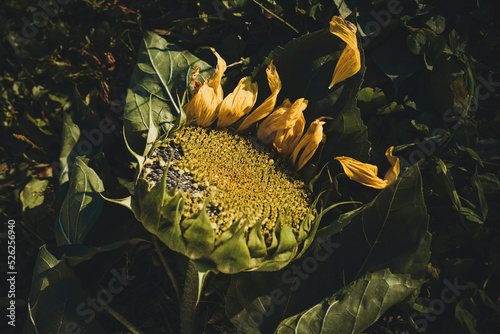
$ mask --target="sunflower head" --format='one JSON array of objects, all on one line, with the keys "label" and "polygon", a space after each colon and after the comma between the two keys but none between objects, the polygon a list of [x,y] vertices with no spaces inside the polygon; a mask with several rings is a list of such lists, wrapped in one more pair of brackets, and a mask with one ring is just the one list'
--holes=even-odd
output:
[{"label": "sunflower head", "polygon": [[283,157],[249,139],[225,130],[208,129],[188,126],[174,133],[167,139],[158,143],[145,163],[140,183],[142,188],[142,204],[141,213],[152,205],[157,206],[156,213],[146,212],[141,217],[145,226],[149,226],[172,249],[184,254],[197,263],[215,271],[234,273],[244,270],[278,270],[292,260],[301,249],[301,245],[316,227],[320,214],[316,213],[314,199],[304,183],[298,179]]}]

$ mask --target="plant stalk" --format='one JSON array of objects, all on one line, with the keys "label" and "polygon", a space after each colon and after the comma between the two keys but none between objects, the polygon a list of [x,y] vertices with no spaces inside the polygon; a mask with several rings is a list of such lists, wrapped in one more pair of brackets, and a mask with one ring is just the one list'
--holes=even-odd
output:
[{"label": "plant stalk", "polygon": [[114,318],[128,329],[131,333],[136,334],[145,334],[137,328],[115,310],[108,305],[103,303],[99,303],[100,306],[108,313]]},{"label": "plant stalk", "polygon": [[180,334],[195,334],[199,333],[197,330],[197,309],[196,307],[198,299],[199,279],[199,274],[197,270],[191,261],[189,261],[185,281],[183,294],[180,307]]},{"label": "plant stalk", "polygon": [[161,250],[158,242],[158,238],[155,236],[153,236],[153,243],[156,251],[162,264],[168,275],[176,294],[177,300],[179,302],[181,301],[181,297],[180,290],[175,274],[172,269],[168,264]]}]

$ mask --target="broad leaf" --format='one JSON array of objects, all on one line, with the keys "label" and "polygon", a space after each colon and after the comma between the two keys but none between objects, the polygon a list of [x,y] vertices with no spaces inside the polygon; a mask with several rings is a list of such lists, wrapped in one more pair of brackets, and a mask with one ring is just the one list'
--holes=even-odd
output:
[{"label": "broad leaf", "polygon": [[26,330],[27,334],[45,333],[68,333],[72,332],[100,334],[105,332],[98,322],[93,319],[89,321],[90,317],[89,310],[91,310],[85,302],[88,297],[83,291],[80,283],[73,270],[69,266],[66,261],[55,256],[44,245],[40,249],[37,260],[35,264],[32,284],[28,299],[28,315],[26,323]]},{"label": "broad leaf", "polygon": [[317,236],[322,240],[326,240],[341,230],[340,239],[342,254],[338,259],[342,274],[347,282],[360,277],[366,273],[389,267],[393,273],[418,275],[424,271],[430,258],[430,246],[431,236],[428,230],[428,216],[422,190],[422,182],[418,164],[408,169],[402,176],[380,192],[372,202],[354,211],[343,214],[337,220],[318,232]]},{"label": "broad leaf", "polygon": [[147,32],[144,37],[137,60],[137,65],[133,72],[127,94],[124,117],[125,132],[129,145],[134,152],[143,153],[145,145],[145,134],[150,127],[151,122],[161,129],[160,136],[168,133],[185,122],[185,116],[182,107],[187,101],[189,93],[192,88],[190,84],[191,76],[197,64],[200,70],[197,80],[202,82],[214,71],[209,65],[176,45],[168,43],[165,39],[151,32]]},{"label": "broad leaf", "polygon": [[280,334],[295,333],[324,334],[328,333],[349,334],[360,333],[372,324],[385,312],[392,306],[402,301],[411,294],[419,289],[424,280],[412,280],[410,275],[396,275],[386,269],[373,273],[369,273],[308,310],[302,313],[284,320],[277,329],[275,333]]},{"label": "broad leaf", "polygon": [[104,189],[103,185],[101,180],[94,170],[88,166],[82,158],[78,156],[69,182],[69,190],[62,205],[56,226],[56,237],[58,245],[83,243],[85,238],[96,221],[101,211],[104,201],[100,194]]}]

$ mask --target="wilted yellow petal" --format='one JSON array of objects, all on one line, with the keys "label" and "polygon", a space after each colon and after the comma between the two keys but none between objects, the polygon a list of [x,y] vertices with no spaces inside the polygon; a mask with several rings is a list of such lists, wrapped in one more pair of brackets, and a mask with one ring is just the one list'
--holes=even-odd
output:
[{"label": "wilted yellow petal", "polygon": [[357,29],[355,25],[348,21],[338,16],[334,16],[330,22],[330,32],[342,39],[347,44],[340,57],[335,68],[331,84],[330,84],[329,88],[333,87],[336,84],[350,77],[358,72],[361,67],[360,53],[357,44],[356,33]]},{"label": "wilted yellow petal", "polygon": [[282,87],[280,79],[272,60],[266,70],[267,77],[269,85],[271,91],[271,95],[258,107],[245,119],[243,121],[237,130],[239,132],[244,130],[254,123],[264,118],[270,114],[273,110],[275,106],[278,94]]},{"label": "wilted yellow petal", "polygon": [[[197,75],[198,76],[199,72],[199,68],[197,64],[195,64],[195,69],[192,74],[191,77],[190,82],[191,84],[194,88],[192,92],[191,93],[191,98],[193,98],[202,86],[202,83],[196,80]],[[197,109],[193,108],[194,103],[190,106],[188,102],[183,108],[186,114],[187,120],[188,122],[192,119],[196,117],[196,110]]]},{"label": "wilted yellow petal", "polygon": [[191,99],[183,108],[188,118],[189,119],[196,118],[197,126],[207,127],[211,125],[215,120],[217,116],[217,108],[223,99],[223,91],[220,83],[223,75],[227,67],[225,62],[215,50],[211,48],[218,60],[215,73],[210,77],[200,86],[198,82],[193,79],[194,74],[191,79],[191,82],[195,88],[193,97]]},{"label": "wilted yellow petal", "polygon": [[346,20],[339,16],[334,16],[330,22],[330,27],[329,29],[331,33],[337,36],[343,40],[349,46],[357,49],[357,40],[356,36],[357,28],[354,24]]},{"label": "wilted yellow petal", "polygon": [[378,189],[384,188],[398,177],[400,172],[400,166],[399,159],[393,156],[392,153],[394,147],[390,147],[386,152],[386,156],[391,164],[391,167],[386,174],[383,180],[377,176],[378,172],[377,166],[361,162],[349,157],[336,157],[335,159],[341,163],[345,173],[350,179],[366,186]]},{"label": "wilted yellow petal", "polygon": [[257,98],[258,87],[258,83],[252,83],[252,77],[248,76],[241,79],[235,90],[226,97],[218,107],[218,120],[217,125],[219,128],[230,126],[242,117],[250,112]]},{"label": "wilted yellow petal", "polygon": [[324,137],[323,125],[327,123],[323,121],[332,118],[326,117],[320,117],[311,123],[306,133],[300,140],[294,150],[290,158],[291,163],[296,166],[297,171],[301,169],[312,157],[322,141]]},{"label": "wilted yellow petal", "polygon": [[290,155],[293,151],[303,133],[305,124],[305,119],[303,115],[303,111],[307,107],[308,101],[302,98],[297,100],[292,105],[288,99],[285,99],[284,103],[260,124],[257,133],[257,138],[262,141],[267,143],[272,141],[274,146],[280,154]]},{"label": "wilted yellow petal", "polygon": [[292,105],[287,97],[280,106],[267,118],[261,123],[257,131],[257,138],[262,142],[267,144],[272,142],[275,134],[271,129],[273,125],[279,118],[287,113]]},{"label": "wilted yellow petal", "polygon": [[391,165],[391,167],[386,173],[384,177],[384,180],[389,184],[395,180],[396,180],[400,173],[400,163],[399,158],[392,155],[392,154],[394,147],[392,146],[388,148],[385,154],[387,158]]}]

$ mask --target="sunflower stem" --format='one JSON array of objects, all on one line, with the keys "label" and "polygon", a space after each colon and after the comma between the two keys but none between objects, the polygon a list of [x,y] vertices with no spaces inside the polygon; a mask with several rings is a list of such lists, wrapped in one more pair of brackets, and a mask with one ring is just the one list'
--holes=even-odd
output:
[{"label": "sunflower stem", "polygon": [[193,334],[198,333],[197,328],[197,305],[199,293],[199,274],[193,263],[189,260],[181,303],[180,314],[180,334]]},{"label": "sunflower stem", "polygon": [[181,299],[180,289],[175,275],[172,269],[169,265],[164,256],[163,257],[163,253],[161,250],[158,242],[158,238],[155,236],[153,236],[153,243],[156,251],[162,264],[168,275],[176,294],[177,300],[179,303]]},{"label": "sunflower stem", "polygon": [[253,2],[263,9],[265,11],[276,18],[282,22],[294,31],[294,32],[299,33],[299,31],[289,23],[280,17],[270,10],[265,7],[256,0],[253,0]]},{"label": "sunflower stem", "polygon": [[136,334],[144,334],[142,331],[137,328],[125,318],[115,310],[108,305],[104,303],[99,303],[102,308],[109,314],[129,330],[131,333]]}]

